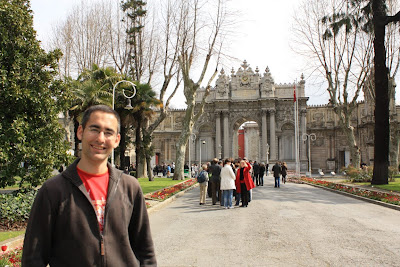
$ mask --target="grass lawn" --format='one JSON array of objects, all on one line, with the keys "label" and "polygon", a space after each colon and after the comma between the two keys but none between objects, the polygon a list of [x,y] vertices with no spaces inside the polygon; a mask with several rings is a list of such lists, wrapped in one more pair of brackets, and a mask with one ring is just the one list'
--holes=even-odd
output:
[{"label": "grass lawn", "polygon": [[154,181],[149,182],[148,178],[139,178],[138,180],[142,188],[144,194],[146,194],[164,188],[174,185],[183,181],[184,180],[172,180],[172,178],[154,178]]},{"label": "grass lawn", "polygon": [[2,242],[2,241],[16,237],[25,233],[25,230],[20,230],[22,231],[12,231],[0,232],[0,242]]},{"label": "grass lawn", "polygon": [[[390,191],[395,191],[400,192],[400,178],[395,178],[395,180],[394,182],[390,182],[389,180],[389,184],[385,185],[374,185],[374,187]],[[372,184],[370,183],[355,183],[357,184],[370,186]]]}]

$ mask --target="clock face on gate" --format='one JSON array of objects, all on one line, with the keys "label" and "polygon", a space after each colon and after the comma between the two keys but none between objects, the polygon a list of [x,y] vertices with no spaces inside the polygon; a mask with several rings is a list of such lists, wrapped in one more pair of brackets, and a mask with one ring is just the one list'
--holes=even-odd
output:
[{"label": "clock face on gate", "polygon": [[241,79],[241,83],[244,84],[249,84],[249,77],[247,75],[243,75]]}]

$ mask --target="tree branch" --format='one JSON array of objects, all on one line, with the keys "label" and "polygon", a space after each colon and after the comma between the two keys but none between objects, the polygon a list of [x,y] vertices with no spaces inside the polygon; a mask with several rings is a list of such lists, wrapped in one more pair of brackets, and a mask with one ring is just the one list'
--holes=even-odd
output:
[{"label": "tree branch", "polygon": [[385,25],[386,25],[392,22],[399,22],[400,20],[400,10],[398,13],[393,16],[387,16],[386,18]]}]

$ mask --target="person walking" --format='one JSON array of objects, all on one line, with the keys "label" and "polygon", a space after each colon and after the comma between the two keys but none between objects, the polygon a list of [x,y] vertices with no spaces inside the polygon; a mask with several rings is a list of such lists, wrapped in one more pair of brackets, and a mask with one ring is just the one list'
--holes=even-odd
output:
[{"label": "person walking", "polygon": [[287,167],[286,162],[283,162],[281,167],[282,181],[285,185],[286,182],[287,172]]},{"label": "person walking", "polygon": [[266,170],[265,165],[265,164],[263,161],[260,165],[259,172],[259,181],[261,186],[263,186],[264,182],[264,178],[265,168]]},{"label": "person walking", "polygon": [[280,162],[276,162],[276,164],[272,167],[272,171],[275,179],[275,188],[278,187],[279,189],[280,185],[280,181],[281,167],[279,163]]},{"label": "person walking", "polygon": [[221,176],[221,181],[220,188],[223,192],[223,200],[224,206],[226,209],[231,208],[229,209],[233,208],[232,203],[233,194],[233,190],[236,189],[235,183],[236,177],[232,169],[230,159],[226,158],[224,162],[224,167],[222,168],[220,176]]},{"label": "person walking", "polygon": [[247,207],[249,202],[249,190],[250,190],[255,187],[254,183],[249,172],[251,168],[251,164],[244,160],[240,160],[240,167],[237,171],[235,183],[237,192],[241,194],[241,197],[242,203],[241,207]]},{"label": "person walking", "polygon": [[221,196],[220,187],[220,182],[221,178],[220,175],[222,167],[218,164],[218,159],[214,158],[209,169],[209,170],[211,174],[211,179],[210,177],[211,184],[212,204],[215,205],[219,199],[221,206],[223,205],[223,201]]},{"label": "person walking", "polygon": [[259,177],[260,169],[260,165],[256,162],[258,161],[254,161],[253,168],[253,173],[256,185],[259,186],[260,184]]},{"label": "person walking", "polygon": [[207,164],[203,164],[202,166],[202,170],[200,172],[197,177],[197,181],[199,182],[200,188],[200,205],[205,205],[206,201],[207,192],[209,177],[207,170],[208,170]]},{"label": "person walking", "polygon": [[76,159],[66,170],[45,182],[39,190],[32,206],[23,244],[22,266],[150,266],[157,266],[150,229],[150,225],[144,196],[139,183],[134,177],[125,174],[108,163],[108,157],[119,144],[120,140],[120,119],[118,113],[104,104],[89,107],[83,114],[82,121],[76,133],[78,138],[82,143],[82,149],[81,158]]}]

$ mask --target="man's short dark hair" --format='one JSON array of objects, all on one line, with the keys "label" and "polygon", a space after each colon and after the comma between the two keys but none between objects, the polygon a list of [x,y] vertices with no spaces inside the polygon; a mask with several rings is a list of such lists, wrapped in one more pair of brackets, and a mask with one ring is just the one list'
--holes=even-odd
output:
[{"label": "man's short dark hair", "polygon": [[99,111],[111,114],[113,114],[116,118],[118,122],[117,133],[120,133],[120,126],[121,122],[120,121],[120,117],[118,113],[110,107],[106,105],[93,105],[95,106],[91,106],[84,111],[82,118],[81,124],[83,128],[84,129],[90,117],[93,112]]}]

